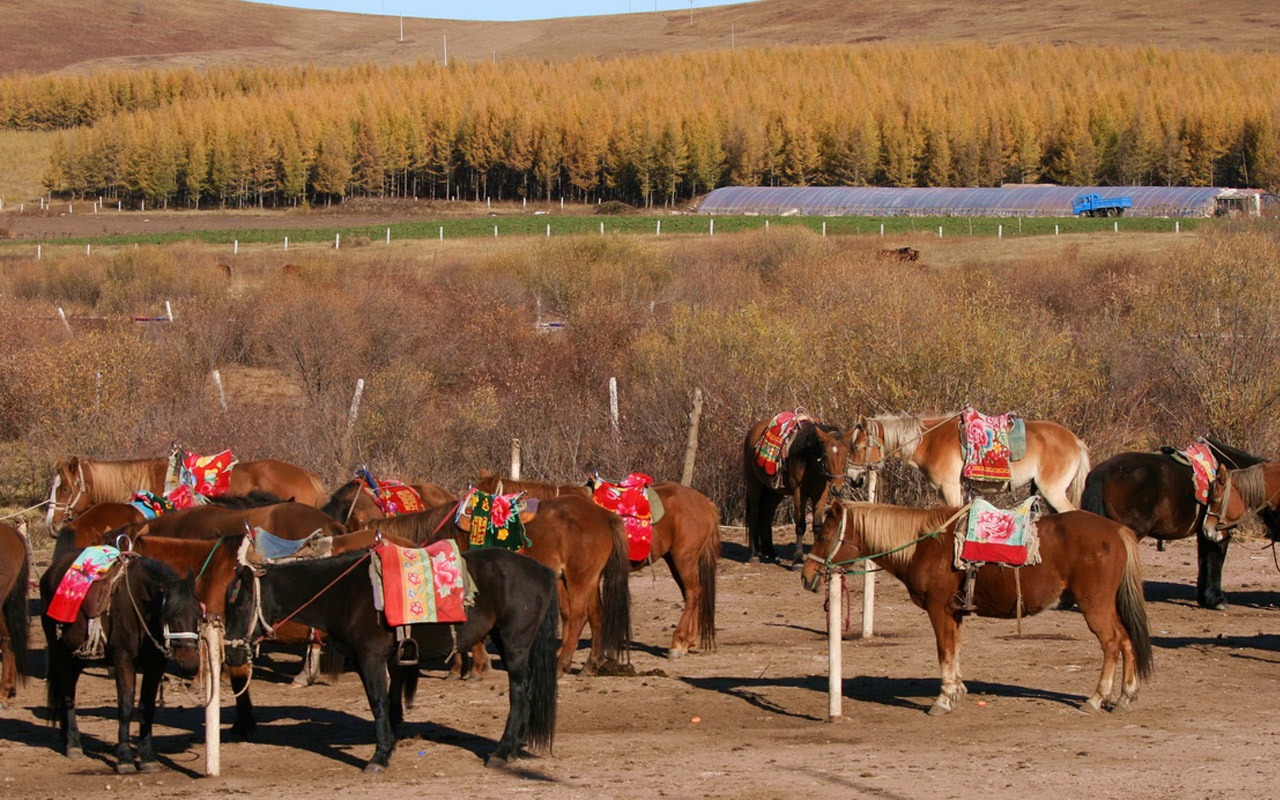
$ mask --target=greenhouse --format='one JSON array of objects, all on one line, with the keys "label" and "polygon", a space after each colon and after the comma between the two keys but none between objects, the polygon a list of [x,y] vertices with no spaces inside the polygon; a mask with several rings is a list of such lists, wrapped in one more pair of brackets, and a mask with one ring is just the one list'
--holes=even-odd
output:
[{"label": "greenhouse", "polygon": [[1133,203],[1123,211],[1126,216],[1153,217],[1202,217],[1239,213],[1254,215],[1261,213],[1264,195],[1258,190],[1209,187],[1007,185],[991,188],[804,187],[725,187],[711,191],[700,204],[697,213],[710,215],[909,216],[1052,216],[1071,217],[1074,200],[1084,195],[1097,194],[1106,199],[1128,197]]}]

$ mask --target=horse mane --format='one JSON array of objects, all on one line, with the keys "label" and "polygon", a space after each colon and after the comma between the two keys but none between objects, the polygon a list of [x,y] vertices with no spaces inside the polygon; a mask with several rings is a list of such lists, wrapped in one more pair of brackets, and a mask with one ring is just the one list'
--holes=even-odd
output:
[{"label": "horse mane", "polygon": [[137,490],[151,488],[156,475],[156,460],[99,461],[79,459],[79,463],[88,477],[85,483],[91,483],[91,492],[93,497],[100,501],[126,502]]},{"label": "horse mane", "polygon": [[882,432],[884,449],[887,455],[892,454],[900,457],[909,456],[922,437],[923,431],[923,424],[920,417],[909,415],[899,416],[878,416],[869,418],[868,421],[878,424]]},{"label": "horse mane", "polygon": [[411,541],[423,546],[429,543],[429,538],[441,531],[447,531],[451,523],[446,519],[457,506],[456,505],[442,506],[425,511],[372,520],[366,523],[366,527],[382,531],[384,534]]},{"label": "horse mane", "polygon": [[914,556],[916,539],[938,529],[956,510],[948,507],[921,509],[890,505],[844,502],[843,507],[850,516],[850,523],[862,533],[865,555],[885,553],[884,558],[900,566],[906,566]]},{"label": "horse mane", "polygon": [[1211,437],[1205,437],[1204,441],[1209,444],[1211,448],[1220,460],[1231,469],[1238,470],[1262,463],[1264,459],[1241,449],[1226,444]]},{"label": "horse mane", "polygon": [[244,510],[274,505],[287,502],[287,500],[271,492],[255,489],[246,494],[240,495],[228,495],[207,498],[208,504],[233,510]]},{"label": "horse mane", "polygon": [[1268,501],[1263,464],[1256,464],[1246,468],[1231,471],[1231,481],[1249,509],[1258,509]]},{"label": "horse mane", "polygon": [[201,615],[199,601],[195,594],[193,585],[183,579],[175,569],[164,561],[148,557],[141,557],[136,563],[143,568],[148,581],[159,584],[167,593],[167,601],[165,607],[165,618],[181,615],[186,612],[194,611],[197,618]]}]

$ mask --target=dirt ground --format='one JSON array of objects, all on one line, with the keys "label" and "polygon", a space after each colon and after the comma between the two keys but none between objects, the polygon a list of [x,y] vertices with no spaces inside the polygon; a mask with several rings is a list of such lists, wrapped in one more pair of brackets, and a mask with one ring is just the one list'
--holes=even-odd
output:
[{"label": "dirt ground", "polygon": [[[359,770],[373,749],[371,716],[354,673],[322,687],[289,688],[300,658],[284,650],[273,653],[252,684],[261,724],[254,742],[224,741],[221,777],[204,779],[203,713],[191,696],[171,687],[159,719],[157,746],[164,769],[156,774],[117,777],[108,762],[115,736],[114,689],[99,667],[81,681],[81,724],[90,758],[73,763],[55,752],[55,734],[43,719],[43,680],[35,679],[21,690],[16,705],[0,712],[0,797],[105,797],[126,792],[155,798],[249,794],[257,797],[370,796],[421,789],[437,796],[570,798],[689,797],[749,799],[826,794],[895,798],[970,797],[1008,792],[1021,797],[1241,798],[1271,795],[1279,757],[1280,583],[1271,552],[1256,542],[1236,543],[1227,561],[1225,586],[1232,604],[1226,612],[1202,610],[1193,603],[1194,544],[1176,541],[1164,553],[1142,544],[1157,672],[1128,715],[1087,715],[1076,710],[1095,684],[1101,651],[1077,612],[1053,610],[1025,621],[1020,640],[1013,621],[970,620],[963,658],[970,697],[944,719],[925,714],[940,683],[930,628],[899,584],[884,575],[878,580],[875,637],[860,639],[861,578],[849,579],[854,631],[844,643],[844,721],[827,723],[824,595],[803,592],[797,574],[776,565],[746,564],[743,531],[727,527],[718,588],[718,650],[668,662],[662,655],[678,615],[678,591],[665,569],[632,575],[636,678],[569,676],[562,679],[555,755],[522,760],[510,771],[486,770],[482,759],[495,745],[506,717],[505,676],[463,683],[428,672],[387,774],[367,779]],[[37,675],[43,671],[43,638],[33,625]],[[225,724],[231,700],[224,687]]]}]

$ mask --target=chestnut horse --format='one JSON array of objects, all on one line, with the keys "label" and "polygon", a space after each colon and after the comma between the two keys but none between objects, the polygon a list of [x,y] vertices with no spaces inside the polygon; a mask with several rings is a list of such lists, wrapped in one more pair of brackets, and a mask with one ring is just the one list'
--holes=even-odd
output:
[{"label": "chestnut horse", "polygon": [[757,421],[748,431],[743,442],[743,463],[745,514],[750,561],[777,561],[773,540],[773,522],[776,511],[784,497],[791,497],[796,536],[793,566],[798,567],[804,560],[803,542],[806,530],[806,513],[811,507],[815,529],[820,526],[833,493],[844,484],[853,432],[843,433],[834,426],[810,421],[800,422],[786,457],[780,466],[781,484],[780,489],[756,462],[756,448],[772,421],[772,417]]},{"label": "chestnut horse", "polygon": [[[627,662],[631,630],[626,533],[621,519],[584,497],[575,493],[539,502],[535,517],[524,526],[532,545],[526,553],[556,573],[560,593],[559,612],[563,625],[558,664],[561,673],[568,673],[583,630],[589,621],[592,633],[591,650],[582,672],[593,675],[606,661]],[[452,538],[465,548],[469,538],[451,519],[459,505],[456,499],[426,511],[375,520],[371,524],[378,530],[422,546],[443,538]]]},{"label": "chestnut horse", "polygon": [[27,677],[27,657],[29,626],[29,616],[27,599],[30,571],[30,556],[25,537],[16,529],[0,522],[0,663],[0,709],[7,708],[7,702],[16,696],[16,685]]},{"label": "chestnut horse", "polygon": [[[167,458],[118,461],[91,460],[74,457],[57,463],[48,498],[49,508],[45,520],[51,529],[65,518],[83,512],[96,502],[128,502],[139,489],[162,494],[169,463]],[[285,462],[267,459],[237,463],[231,472],[228,495],[244,495],[256,490],[270,493],[317,507],[323,504],[328,496],[319,476],[305,469]]]},{"label": "chestnut horse", "polygon": [[[716,585],[720,548],[719,515],[714,503],[696,490],[673,481],[660,481],[651,485],[661,500],[664,514],[653,528],[651,555],[648,561],[630,561],[632,572],[659,558],[665,561],[683,597],[684,607],[667,654],[669,658],[679,658],[695,647],[708,651],[715,649],[715,617]],[[590,496],[586,486],[560,485],[536,482],[500,480],[495,474],[485,472],[476,484],[478,489],[491,493],[497,491],[500,483],[503,492],[525,492],[541,501],[539,516],[546,502],[560,496]]]},{"label": "chestnut horse", "polygon": [[[927,480],[940,490],[946,504],[957,507],[964,503],[962,488],[963,457],[958,413],[938,417],[902,416],[863,417],[853,430],[851,462],[855,467],[876,467],[888,456],[895,456],[919,470]],[[1067,429],[1052,421],[1026,420],[1026,452],[1024,457],[1010,462],[1011,476],[1009,488],[1015,489],[1032,483],[1047,503],[1058,513],[1079,507],[1081,494],[1090,466],[1088,446]]]},{"label": "chestnut horse", "polygon": [[[1280,466],[1272,467],[1246,452],[1212,440],[1206,440],[1222,465],[1208,506],[1197,503],[1191,466],[1172,457],[1173,448],[1155,452],[1122,452],[1102,462],[1087,475],[1081,507],[1131,527],[1138,538],[1151,537],[1159,543],[1196,536],[1198,560],[1196,599],[1201,607],[1221,610],[1228,604],[1222,589],[1222,570],[1230,540],[1227,531],[1250,510],[1258,511],[1273,540],[1280,539],[1280,528],[1274,515],[1275,493],[1280,490]],[[1222,507],[1223,500],[1246,507]]]},{"label": "chestnut horse", "polygon": [[[974,602],[981,617],[1013,618],[1021,613],[1031,615],[1056,605],[1064,590],[1072,592],[1090,630],[1097,636],[1103,652],[1102,672],[1095,691],[1080,708],[1085,711],[1126,710],[1136,701],[1139,680],[1146,680],[1152,672],[1152,652],[1142,586],[1141,567],[1133,532],[1115,522],[1082,510],[1041,516],[1038,521],[1040,563],[1015,570],[992,564],[980,566],[974,584]],[[965,572],[954,567],[955,550],[951,522],[964,510],[946,506],[928,509],[843,501],[827,518],[802,573],[803,586],[815,592],[828,571],[853,561],[871,560],[904,583],[914,603],[925,610],[933,626],[942,676],[942,690],[928,713],[935,715],[948,713],[966,692],[958,662],[963,614],[950,604],[963,584]],[[1117,665],[1123,660],[1122,678],[1117,685]]]},{"label": "chestnut horse", "polygon": [[[322,508],[325,513],[342,523],[351,531],[359,530],[366,527],[371,520],[384,518],[386,516],[378,506],[363,482],[359,480],[351,480],[334,491]],[[426,510],[457,501],[457,496],[444,487],[431,483],[423,483],[410,485],[420,496]]]}]

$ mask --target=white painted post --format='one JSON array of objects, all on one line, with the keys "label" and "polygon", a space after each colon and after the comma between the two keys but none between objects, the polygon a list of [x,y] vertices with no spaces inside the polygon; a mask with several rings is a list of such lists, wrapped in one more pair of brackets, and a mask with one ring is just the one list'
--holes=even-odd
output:
[{"label": "white painted post", "polygon": [[495,239],[498,238],[498,227],[496,224],[493,229]]},{"label": "white painted post", "polygon": [[611,426],[616,436],[619,428],[619,411],[617,381],[617,377],[611,377],[609,381],[610,405]]},{"label": "white painted post", "polygon": [[172,309],[171,302],[167,300],[164,303],[166,311],[166,317],[169,322],[174,322],[174,317]]},{"label": "white painted post", "polygon": [[354,427],[358,414],[363,390],[365,383],[364,378],[357,379],[355,390],[349,412],[346,434],[345,438],[349,440],[353,432]]},{"label": "white painted post", "polygon": [[68,207],[68,214],[73,214],[73,204],[69,202]]},{"label": "white painted post", "polygon": [[42,260],[42,245],[37,243],[37,260]]},{"label": "white painted post", "polygon": [[1002,238],[1003,234],[1003,225],[999,223],[998,228],[998,238]]},{"label": "white painted post", "polygon": [[1059,225],[1055,223],[1055,236],[1059,236]]},{"label": "white painted post", "polygon": [[388,246],[391,242],[391,228],[387,226],[386,231],[386,243]]},{"label": "white painted post", "polygon": [[233,240],[233,255],[238,255],[238,240]]},{"label": "white painted post", "polygon": [[764,223],[764,229],[766,233],[770,230],[769,229],[770,224],[768,219],[766,219]]},{"label": "white painted post", "polygon": [[340,232],[335,235],[335,249],[340,249]]},{"label": "white painted post", "polygon": [[522,197],[522,210],[527,210],[527,197]]},{"label": "white painted post", "polygon": [[1175,233],[1180,233],[1180,221],[1176,220],[1175,221]]},{"label": "white painted post", "polygon": [[943,226],[939,226],[938,231],[938,236],[939,238],[943,238]]},{"label": "white painted post", "polygon": [[62,307],[57,307],[57,316],[69,335],[73,335],[73,333],[68,320]]},{"label": "white painted post", "polygon": [[661,220],[658,220],[656,224],[656,235],[660,235],[661,233]]},{"label": "white painted post", "polygon": [[842,717],[843,685],[842,652],[842,593],[845,577],[843,572],[838,571],[828,574],[828,594],[827,598],[828,614],[828,720],[832,721]]},{"label": "white painted post", "polygon": [[1117,233],[1118,233],[1118,221],[1114,221],[1116,222],[1113,222],[1113,231]]},{"label": "white painted post", "polygon": [[551,227],[549,223],[546,226],[546,238],[550,238],[551,236]]},{"label": "white painted post", "polygon": [[[874,633],[874,601],[876,582],[876,575],[874,571],[867,570],[864,575],[863,588],[863,604],[862,635],[864,639],[871,638]],[[878,482],[879,474],[873,470],[867,472],[867,480],[868,502],[875,503],[878,497]]]},{"label": "white painted post", "polygon": [[827,225],[826,221],[822,221],[822,236],[825,237],[827,236]]},{"label": "white painted post", "polygon": [[559,204],[560,204],[560,208],[563,212],[564,206],[564,202],[563,195],[560,199]]},{"label": "white painted post", "polygon": [[880,236],[883,237],[885,233],[885,227],[884,223],[880,223]]},{"label": "white painted post", "polygon": [[91,254],[91,244],[86,244],[86,256],[90,256]]},{"label": "white painted post", "polygon": [[712,236],[714,235],[714,218],[709,220],[709,235]]},{"label": "white painted post", "polygon": [[605,231],[605,225],[603,221],[602,220],[599,224],[599,231],[600,235],[604,235]]},{"label": "white painted post", "polygon": [[220,405],[223,412],[227,413],[228,407],[224,387],[219,369],[213,369],[212,375],[218,394]]},{"label": "white painted post", "polygon": [[512,438],[510,475],[511,479],[517,481],[521,480],[521,441],[517,438]]},{"label": "white painted post", "polygon": [[287,252],[289,248],[289,237],[285,235],[284,240],[284,251]]},{"label": "white painted post", "polygon": [[220,691],[221,663],[223,650],[220,619],[214,617],[212,621],[206,619],[201,625],[201,639],[207,649],[208,657],[208,674],[204,677],[210,694],[205,710],[205,730],[206,742],[205,775],[215,777],[220,774]]},{"label": "white painted post", "polygon": [[122,201],[118,200],[117,203],[117,208],[118,212],[122,212]]},{"label": "white painted post", "polygon": [[443,226],[439,226],[439,241],[443,242],[444,238]]}]

